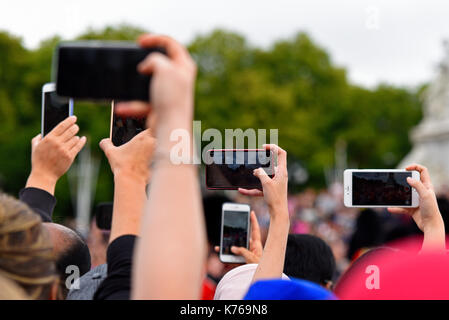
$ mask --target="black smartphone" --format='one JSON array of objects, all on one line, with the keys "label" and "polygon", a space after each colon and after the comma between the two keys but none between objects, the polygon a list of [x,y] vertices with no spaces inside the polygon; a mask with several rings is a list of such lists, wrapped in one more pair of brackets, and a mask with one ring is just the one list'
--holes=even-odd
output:
[{"label": "black smartphone", "polygon": [[274,168],[272,152],[264,149],[215,149],[213,150],[208,150],[206,154],[206,187],[209,189],[236,189],[240,188],[251,189],[262,189],[260,181],[253,173],[254,169],[259,168],[263,168],[269,177],[274,177]]},{"label": "black smartphone", "polygon": [[113,145],[118,146],[122,145],[128,142],[135,136],[146,129],[146,117],[126,117],[115,114],[115,103],[113,100],[111,108],[111,122],[110,137]]},{"label": "black smartphone", "polygon": [[103,202],[96,205],[95,213],[96,223],[98,228],[104,230],[110,230],[111,228],[112,221],[113,207],[113,203],[111,202]]},{"label": "black smartphone", "polygon": [[73,100],[71,99],[62,97],[57,95],[55,91],[55,83],[47,83],[42,87],[41,126],[41,133],[43,138],[46,135],[55,127],[62,121],[73,114]]},{"label": "black smartphone", "polygon": [[108,41],[82,41],[78,42],[69,42],[61,43],[56,49],[56,55],[54,60],[53,73],[56,85],[57,95],[79,99],[106,100],[134,100],[149,101],[149,90],[150,76],[141,74],[137,70],[137,65],[153,52],[166,53],[165,48],[142,48],[131,42]]}]

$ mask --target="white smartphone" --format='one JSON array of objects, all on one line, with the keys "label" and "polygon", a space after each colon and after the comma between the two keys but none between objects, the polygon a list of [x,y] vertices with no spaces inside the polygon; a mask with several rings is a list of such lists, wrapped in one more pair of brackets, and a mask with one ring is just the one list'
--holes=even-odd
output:
[{"label": "white smartphone", "polygon": [[55,83],[48,83],[43,86],[42,91],[42,102],[41,125],[41,133],[43,138],[46,135],[56,126],[62,121],[73,114],[73,99],[57,96],[55,89]]},{"label": "white smartphone", "polygon": [[128,117],[118,116],[115,112],[115,101],[112,101],[111,106],[111,114],[110,137],[113,145],[118,146],[125,144],[129,141],[135,136],[146,129],[146,117]]},{"label": "white smartphone", "polygon": [[385,170],[379,169],[368,169],[362,170],[348,169],[344,171],[344,206],[351,207],[419,207],[419,197],[417,191],[408,184],[406,179],[409,177],[420,181],[420,173],[417,171],[409,171],[398,169],[389,169]]},{"label": "white smartphone", "polygon": [[222,207],[222,221],[220,247],[220,260],[225,263],[245,263],[244,257],[235,255],[231,252],[231,246],[244,247],[249,248],[250,217],[250,206],[246,204],[232,203],[224,203]]}]

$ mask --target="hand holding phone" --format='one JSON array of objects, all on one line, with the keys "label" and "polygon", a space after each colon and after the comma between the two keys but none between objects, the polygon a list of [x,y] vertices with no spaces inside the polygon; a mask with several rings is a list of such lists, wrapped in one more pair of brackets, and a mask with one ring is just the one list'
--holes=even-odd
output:
[{"label": "hand holding phone", "polygon": [[148,183],[150,176],[150,171],[149,164],[151,163],[156,141],[148,128],[135,136],[128,142],[118,147],[113,144],[110,138],[104,139],[100,141],[100,147],[104,152],[109,162],[112,171],[115,177],[119,175],[128,177],[137,180],[145,185]]},{"label": "hand holding phone", "polygon": [[[249,264],[254,263],[258,264],[263,253],[263,247],[261,239],[261,234],[259,224],[255,212],[251,210],[250,217],[250,236],[249,249],[245,247],[237,247],[235,246],[231,247],[231,252],[236,255],[241,256],[245,259],[245,263]],[[220,248],[221,247],[217,246],[214,248],[217,253],[220,253]]]},{"label": "hand holding phone", "polygon": [[61,176],[65,174],[72,164],[77,155],[86,143],[86,137],[81,137],[77,136],[79,128],[76,124],[76,117],[72,116],[67,118],[56,126],[50,133],[43,138],[40,134],[32,139],[32,152],[31,157],[32,169],[26,186],[39,188],[53,194],[56,183]]},{"label": "hand holding phone", "polygon": [[120,115],[116,113],[115,101],[113,101],[111,108],[111,122],[110,137],[112,142],[114,146],[120,146],[128,142],[134,137],[141,132],[145,130],[146,126],[146,122],[147,118],[146,115],[140,116],[126,116]]},{"label": "hand holding phone", "polygon": [[401,170],[397,169],[383,170],[370,169],[362,170],[353,170],[349,169],[344,171],[344,204],[348,207],[419,207],[419,198],[416,189],[412,188],[407,181],[409,177],[420,181],[420,173],[415,170]]},{"label": "hand holding phone", "polygon": [[219,257],[222,262],[227,263],[245,263],[245,258],[242,256],[236,255],[232,252],[231,247],[240,247],[249,248],[250,206],[246,204],[230,203],[224,203],[222,207],[222,222],[220,246],[220,253]]},{"label": "hand holding phone", "polygon": [[206,186],[210,189],[227,189],[229,190],[241,188],[252,189],[257,189],[261,190],[262,186],[260,180],[254,174],[254,169],[262,168],[270,177],[274,176],[273,158],[270,150],[260,149],[247,150],[247,149],[216,149],[208,151],[206,155],[207,159],[206,172]]}]

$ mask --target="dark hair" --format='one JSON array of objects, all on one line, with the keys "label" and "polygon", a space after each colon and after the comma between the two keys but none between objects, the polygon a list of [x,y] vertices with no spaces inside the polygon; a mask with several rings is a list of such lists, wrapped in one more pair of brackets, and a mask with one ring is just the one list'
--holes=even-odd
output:
[{"label": "dark hair", "polygon": [[203,197],[203,207],[206,225],[208,241],[212,246],[220,245],[221,222],[222,208],[223,203],[230,202],[229,198],[223,195],[211,195]]},{"label": "dark hair", "polygon": [[66,286],[66,280],[71,274],[66,272],[67,267],[71,265],[77,266],[79,270],[80,277],[89,271],[91,267],[91,259],[90,252],[88,247],[82,238],[76,232],[72,230],[73,234],[69,235],[65,235],[68,239],[68,244],[64,251],[63,251],[58,255],[56,257],[56,269],[60,277],[60,284],[63,295],[65,298],[67,295],[69,290]]},{"label": "dark hair", "polygon": [[288,237],[284,267],[284,273],[288,276],[308,280],[323,285],[332,280],[336,269],[336,264],[334,256],[330,247],[320,238],[312,235],[304,234],[290,234]]},{"label": "dark hair", "polygon": [[380,217],[377,212],[371,209],[363,209],[360,213],[356,221],[356,227],[354,232],[350,240],[347,255],[348,259],[352,260],[355,254],[359,249],[367,247],[374,247],[378,246],[383,243],[383,236],[384,234]]}]

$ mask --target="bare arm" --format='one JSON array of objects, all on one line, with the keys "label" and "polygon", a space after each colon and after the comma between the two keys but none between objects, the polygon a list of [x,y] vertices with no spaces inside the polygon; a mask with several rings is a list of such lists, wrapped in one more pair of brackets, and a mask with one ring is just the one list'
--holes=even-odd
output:
[{"label": "bare arm", "polygon": [[263,195],[268,206],[270,214],[270,224],[264,250],[253,278],[253,282],[262,279],[281,278],[284,267],[285,254],[290,224],[287,203],[288,180],[287,165],[287,153],[282,149],[275,145],[266,145],[265,148],[273,151],[278,157],[278,164],[275,170],[275,177],[271,179],[262,168],[254,170],[254,174],[260,179],[263,188],[263,192],[257,189],[252,190],[238,189],[242,194],[256,196],[261,196]]},{"label": "bare arm", "polygon": [[170,136],[174,130],[184,130],[189,136],[186,147],[188,157],[192,155],[193,90],[196,68],[186,49],[168,37],[146,35],[140,39],[141,46],[162,46],[166,48],[169,58],[159,54],[151,54],[140,66],[139,70],[143,73],[152,73],[151,95],[152,103],[157,120],[156,137],[158,141],[148,201],[141,231],[141,237],[137,245],[133,276],[133,287],[132,298],[137,299],[199,299],[206,253],[206,239],[197,173],[197,169],[191,164],[174,164],[170,158],[170,151],[176,142],[171,141]]},{"label": "bare arm", "polygon": [[150,176],[149,164],[152,158],[155,142],[149,130],[145,130],[137,135],[131,141],[121,146],[115,148],[110,139],[104,139],[100,142],[100,146],[107,157],[114,175],[114,198],[110,242],[123,235],[138,235],[140,230],[142,216],[146,200],[145,187],[149,180]]}]

